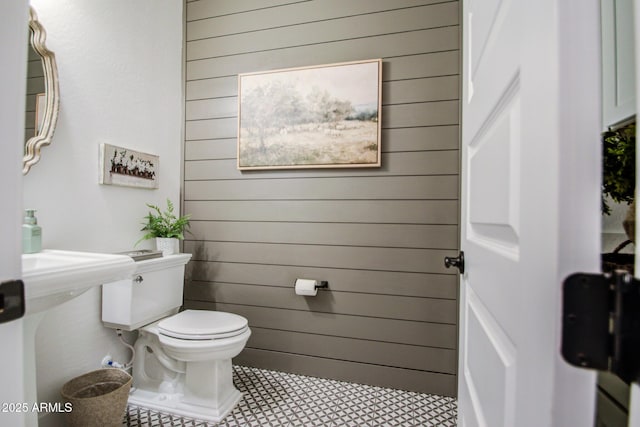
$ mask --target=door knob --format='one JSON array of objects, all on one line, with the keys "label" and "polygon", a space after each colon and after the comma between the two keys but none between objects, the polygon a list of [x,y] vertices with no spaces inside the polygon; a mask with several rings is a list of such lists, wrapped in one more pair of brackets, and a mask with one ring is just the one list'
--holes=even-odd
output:
[{"label": "door knob", "polygon": [[446,268],[455,267],[459,269],[459,274],[464,274],[464,265],[465,267],[464,258],[464,252],[460,250],[458,257],[445,257],[444,260],[444,264]]}]

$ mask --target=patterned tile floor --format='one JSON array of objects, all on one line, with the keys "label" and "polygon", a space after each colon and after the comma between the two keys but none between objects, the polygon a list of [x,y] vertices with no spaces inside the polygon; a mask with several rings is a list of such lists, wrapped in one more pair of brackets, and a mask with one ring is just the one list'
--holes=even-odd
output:
[{"label": "patterned tile floor", "polygon": [[162,426],[211,427],[269,427],[273,426],[320,427],[344,426],[365,427],[408,426],[425,427],[429,426],[452,427],[456,425],[457,401],[452,398],[310,377],[241,366],[234,366],[234,384],[244,395],[237,407],[217,425],[162,413],[130,405],[122,425],[133,427],[144,426],[158,427]]}]

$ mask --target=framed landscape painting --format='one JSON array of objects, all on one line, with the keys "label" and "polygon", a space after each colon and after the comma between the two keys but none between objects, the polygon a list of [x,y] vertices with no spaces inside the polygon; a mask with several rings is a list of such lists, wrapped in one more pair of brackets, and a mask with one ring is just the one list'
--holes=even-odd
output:
[{"label": "framed landscape painting", "polygon": [[381,81],[382,59],[371,60],[240,74],[238,80],[239,107],[238,122],[238,170],[348,167],[379,167],[381,152]]}]

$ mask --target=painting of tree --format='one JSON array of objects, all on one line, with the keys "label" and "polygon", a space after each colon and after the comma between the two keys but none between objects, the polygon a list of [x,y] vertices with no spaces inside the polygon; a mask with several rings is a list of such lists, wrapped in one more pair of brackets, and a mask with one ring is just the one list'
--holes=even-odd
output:
[{"label": "painting of tree", "polygon": [[242,170],[251,169],[329,167],[371,167],[380,166],[381,86],[381,59],[310,67],[289,69],[239,75],[238,156],[238,168]]}]

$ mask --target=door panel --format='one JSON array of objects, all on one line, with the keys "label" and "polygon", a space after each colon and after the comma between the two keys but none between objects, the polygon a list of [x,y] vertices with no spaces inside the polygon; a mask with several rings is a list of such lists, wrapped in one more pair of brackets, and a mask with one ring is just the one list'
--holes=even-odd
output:
[{"label": "door panel", "polygon": [[[520,171],[519,146],[519,110],[518,85],[513,84],[491,113],[487,115],[487,119],[479,134],[471,137],[467,147],[466,180],[468,191],[468,210],[464,236],[467,247],[478,248],[474,253],[474,259],[467,261],[477,265],[472,276],[468,277],[468,288],[473,288],[479,300],[491,307],[486,311],[496,317],[497,325],[505,325],[504,335],[512,336],[514,332],[509,328],[516,325],[508,320],[518,315],[516,307],[512,304],[502,304],[503,300],[513,301],[518,298],[520,282],[514,275],[520,255],[518,234],[520,205],[519,194]],[[499,271],[502,278],[495,277]],[[492,268],[481,268],[488,265]]]},{"label": "door panel", "polygon": [[[575,259],[591,262],[599,251],[597,238],[579,238],[586,233],[577,226],[599,216],[597,203],[598,185],[595,179],[585,180],[581,176],[597,177],[598,169],[590,166],[597,159],[598,109],[581,110],[583,99],[597,100],[598,84],[580,87],[579,81],[597,82],[593,73],[574,69],[575,65],[585,63],[597,70],[599,60],[592,50],[583,51],[575,45],[585,35],[594,35],[598,32],[597,0],[582,1],[465,0],[463,6],[463,69],[461,170],[461,248],[465,254],[465,272],[461,279],[460,295],[459,380],[458,389],[459,425],[496,427],[589,425],[593,419],[594,376],[569,367],[560,359],[558,341],[560,295],[559,290],[564,268],[573,268]],[[572,149],[579,146],[584,135],[588,135],[584,156]],[[578,132],[567,131],[567,123],[579,123]],[[572,154],[572,161],[560,164],[568,153]],[[576,221],[575,211],[579,206],[583,215]],[[586,4],[586,19],[578,18]],[[562,199],[568,193],[574,200]]]},{"label": "door panel", "polygon": [[468,165],[469,211],[468,215],[470,227],[467,231],[467,239],[517,259],[518,255],[518,238],[520,203],[519,198],[520,167],[519,148],[519,115],[520,105],[517,85],[507,92],[506,99],[500,100],[499,111],[491,115],[485,126],[486,130],[474,138],[468,145]]},{"label": "door panel", "polygon": [[518,357],[514,341],[517,323],[511,321],[517,314],[517,305],[503,303],[518,299],[519,286],[515,276],[520,256],[519,243],[520,183],[520,98],[519,65],[516,61],[518,4],[508,1],[496,1],[475,9],[477,1],[472,1],[463,10],[468,31],[467,48],[463,50],[464,60],[471,67],[466,76],[466,86],[463,109],[463,214],[462,239],[465,249],[469,273],[461,281],[463,300],[461,325],[465,332],[462,337],[459,397],[462,416],[460,425],[477,426],[515,426],[516,369]]},{"label": "door panel", "polygon": [[468,334],[467,344],[476,354],[481,354],[483,358],[475,357],[465,359],[464,372],[465,377],[469,380],[468,391],[472,398],[474,413],[478,414],[479,425],[496,426],[512,426],[516,425],[514,418],[515,374],[516,351],[513,343],[472,289],[468,286],[466,316],[467,322],[465,326]]}]

